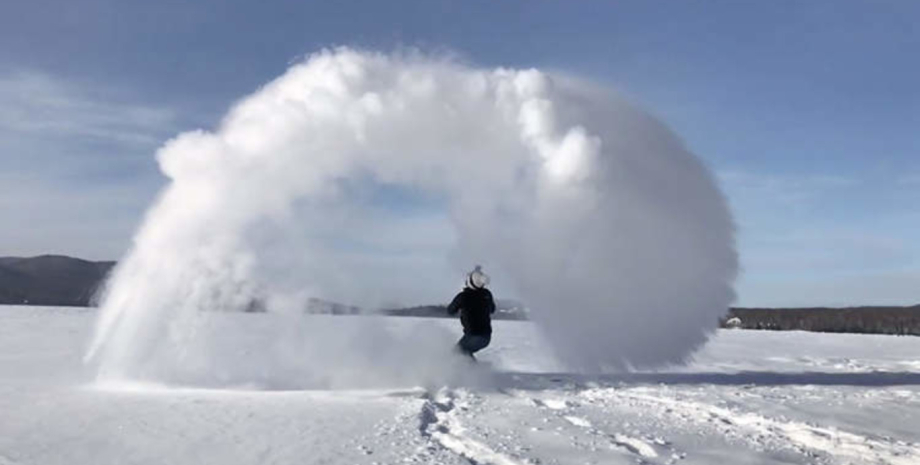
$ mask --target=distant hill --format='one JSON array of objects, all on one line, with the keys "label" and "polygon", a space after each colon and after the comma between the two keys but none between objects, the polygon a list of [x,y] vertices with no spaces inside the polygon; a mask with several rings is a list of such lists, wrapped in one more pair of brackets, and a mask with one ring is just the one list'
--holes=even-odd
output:
[{"label": "distant hill", "polygon": [[89,306],[95,293],[115,264],[111,261],[96,262],[58,255],[45,255],[36,257],[0,257],[0,304],[64,306]]}]

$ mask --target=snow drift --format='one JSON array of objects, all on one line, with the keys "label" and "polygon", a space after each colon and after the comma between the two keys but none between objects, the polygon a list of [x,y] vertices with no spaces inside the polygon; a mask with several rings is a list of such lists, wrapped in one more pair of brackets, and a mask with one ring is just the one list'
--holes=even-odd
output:
[{"label": "snow drift", "polygon": [[[348,381],[385,382],[409,373],[430,374],[453,341],[448,334],[388,334],[372,323],[342,332],[314,329],[301,313],[309,298],[320,297],[371,306],[398,298],[423,303],[431,291],[407,285],[399,254],[393,254],[390,269],[370,273],[361,253],[389,223],[370,214],[367,198],[399,188],[442,209],[454,242],[439,253],[458,270],[479,262],[527,303],[560,359],[573,368],[589,370],[646,367],[682,361],[705,341],[732,300],[737,264],[730,213],[709,172],[664,125],[597,85],[568,76],[532,70],[478,69],[450,59],[413,53],[378,54],[344,48],[317,53],[235,105],[215,131],[187,131],[164,145],[157,154],[162,171],[172,180],[151,210],[105,291],[96,333],[86,358],[99,366],[101,379],[136,379],[193,384],[223,384],[256,381],[335,385],[346,372]],[[218,311],[244,310],[256,299],[265,303],[276,326],[274,339],[249,345],[247,363],[239,363],[234,341],[216,322]],[[405,255],[426,244],[422,235],[402,244]],[[437,289],[446,301],[455,289]]]}]

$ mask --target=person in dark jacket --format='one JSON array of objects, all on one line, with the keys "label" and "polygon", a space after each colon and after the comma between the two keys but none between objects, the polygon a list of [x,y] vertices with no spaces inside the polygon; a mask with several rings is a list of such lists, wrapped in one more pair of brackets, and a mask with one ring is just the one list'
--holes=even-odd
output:
[{"label": "person in dark jacket", "polygon": [[483,272],[478,264],[473,271],[469,273],[464,288],[452,301],[448,306],[447,310],[450,315],[455,315],[459,312],[464,334],[457,344],[458,350],[472,358],[474,353],[485,348],[490,344],[492,331],[491,322],[491,316],[495,311],[496,307],[491,293],[486,287],[489,282],[489,277]]}]

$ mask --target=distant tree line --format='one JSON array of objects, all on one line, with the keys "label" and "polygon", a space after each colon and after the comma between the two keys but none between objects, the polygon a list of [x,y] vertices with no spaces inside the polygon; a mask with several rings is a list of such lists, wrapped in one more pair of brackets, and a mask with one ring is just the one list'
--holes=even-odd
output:
[{"label": "distant tree line", "polygon": [[[34,257],[0,257],[0,304],[17,305],[86,306],[95,304],[94,297],[116,263],[109,261],[96,262],[55,255]],[[721,321],[723,327],[769,330],[798,330],[826,332],[870,333],[908,335],[920,335],[920,305],[910,307],[799,308],[733,308]],[[339,315],[349,315],[374,313],[398,316],[448,317],[444,305],[433,305],[365,311],[355,306],[313,299],[307,305],[306,312]],[[527,320],[530,313],[521,302],[497,300],[496,319]],[[255,300],[242,311],[263,312],[267,310],[262,302]]]},{"label": "distant tree line", "polygon": [[821,332],[889,334],[898,335],[920,335],[920,305],[911,307],[863,307],[841,308],[733,308],[721,322],[723,327],[735,326],[744,329],[771,330],[799,330]]}]

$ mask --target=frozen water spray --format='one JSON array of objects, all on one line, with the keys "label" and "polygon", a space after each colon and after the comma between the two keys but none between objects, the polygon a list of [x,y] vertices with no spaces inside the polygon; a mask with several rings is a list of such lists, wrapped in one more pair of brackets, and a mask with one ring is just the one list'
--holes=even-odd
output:
[{"label": "frozen water spray", "polygon": [[[344,48],[317,53],[232,107],[216,130],[187,132],[166,143],[157,154],[161,169],[171,180],[149,213],[103,294],[101,313],[87,359],[99,366],[101,380],[150,380],[191,384],[277,383],[295,386],[401,379],[430,373],[452,338],[441,334],[393,334],[364,318],[332,330],[300,316],[309,298],[323,297],[364,304],[386,301],[388,289],[413,298],[413,288],[398,280],[406,274],[395,254],[388,273],[367,274],[360,248],[347,239],[373,240],[388,223],[368,208],[366,186],[406,188],[442,206],[453,246],[442,250],[446,261],[486,263],[495,277],[510,284],[527,306],[561,359],[574,368],[588,370],[647,367],[683,361],[705,341],[733,299],[733,283],[737,269],[732,222],[726,203],[705,167],[660,122],[618,99],[607,89],[573,77],[530,70],[478,69],[453,60],[417,54],[378,54]],[[232,333],[222,312],[244,310],[255,301],[262,301],[275,319],[254,319],[243,335]]]}]

